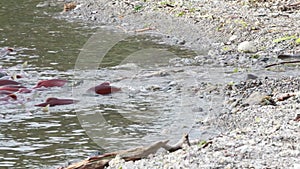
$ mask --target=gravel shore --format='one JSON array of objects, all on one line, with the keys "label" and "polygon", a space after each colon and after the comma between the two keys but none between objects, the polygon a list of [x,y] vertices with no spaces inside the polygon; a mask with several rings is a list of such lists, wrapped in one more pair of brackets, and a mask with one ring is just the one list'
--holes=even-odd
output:
[{"label": "gravel shore", "polygon": [[[125,32],[134,34],[145,33],[159,34],[167,44],[177,45],[195,50],[203,50],[207,51],[206,57],[214,62],[201,64],[213,64],[221,66],[232,66],[244,71],[256,68],[261,68],[272,63],[281,61],[279,54],[292,54],[296,56],[300,51],[300,5],[295,1],[289,0],[285,1],[275,0],[271,1],[231,0],[224,0],[182,1],[178,0],[166,1],[139,1],[129,0],[125,1],[115,0],[108,1],[94,0],[87,1],[77,0],[77,8],[58,16],[70,20],[77,20],[97,25],[108,25]],[[146,168],[223,168],[300,168],[300,84],[299,76],[295,74],[287,74],[282,77],[256,77],[240,82],[229,84],[224,84],[223,89],[226,99],[225,110],[218,118],[208,122],[212,125],[218,125],[225,130],[217,136],[205,141],[213,142],[204,148],[200,145],[194,145],[172,153],[158,153],[148,158],[133,162],[125,162],[117,158],[111,161],[109,168],[123,169]],[[283,65],[272,70],[281,71],[290,70],[298,72],[300,67],[294,65],[290,66]]]},{"label": "gravel shore", "polygon": [[[134,162],[125,162],[117,158],[111,161],[108,168],[115,169],[123,168],[124,169],[138,169],[145,168],[149,169],[190,168],[194,169],[201,168],[291,168],[296,169],[300,168],[300,164],[299,160],[300,154],[300,139],[299,135],[300,131],[299,125],[300,96],[299,87],[300,89],[300,78],[285,78],[281,79],[265,79],[249,80],[239,84],[226,86],[226,91],[229,95],[227,102],[229,106],[227,110],[216,120],[211,121],[211,123],[228,129],[228,130],[204,142],[212,142],[207,146],[203,148],[201,144],[186,147],[173,153],[159,153],[149,158]],[[258,90],[261,95],[257,97],[251,96]],[[262,93],[272,92],[268,94],[262,94]],[[248,101],[250,97],[253,101]],[[291,97],[287,96],[288,92]],[[285,97],[287,99],[280,100]],[[244,105],[245,101],[248,105]]]}]

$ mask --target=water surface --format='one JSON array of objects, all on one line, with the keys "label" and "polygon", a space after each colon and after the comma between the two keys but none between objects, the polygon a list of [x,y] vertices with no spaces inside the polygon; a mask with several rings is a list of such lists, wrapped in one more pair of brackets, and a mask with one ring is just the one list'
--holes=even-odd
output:
[{"label": "water surface", "polygon": [[[163,45],[155,38],[147,36],[132,36],[123,40],[112,48],[105,57],[99,68],[92,70],[74,70],[79,53],[83,50],[84,45],[96,30],[84,24],[74,23],[53,19],[51,15],[62,11],[62,5],[44,8],[35,8],[40,1],[34,0],[2,1],[0,3],[0,18],[1,24],[0,47],[14,47],[14,52],[0,59],[2,69],[10,75],[21,74],[23,78],[16,80],[31,89],[39,79],[61,78],[66,79],[70,82],[63,88],[56,88],[24,94],[17,94],[19,100],[1,103],[0,132],[0,167],[17,168],[52,168],[83,159],[96,152],[112,151],[149,143],[153,141],[174,137],[175,141],[183,133],[190,130],[191,126],[184,126],[186,123],[178,123],[182,117],[188,118],[183,114],[179,115],[173,112],[178,112],[176,105],[181,105],[181,94],[176,99],[176,88],[172,86],[172,81],[181,81],[170,75],[156,76],[155,72],[164,71],[168,74],[167,63],[168,58],[162,62],[158,60],[147,63],[143,59],[138,61],[137,58],[153,57],[147,53],[138,53],[142,49],[153,48],[165,52],[187,57],[196,55],[196,53],[174,47]],[[110,96],[78,95],[78,90],[84,90],[81,84],[88,79],[92,81],[90,87],[105,81],[110,81],[115,85],[122,88],[122,92]],[[41,108],[34,107],[34,105],[44,101],[47,97],[74,98],[80,100],[80,104],[56,107],[51,108],[47,111]],[[130,63],[134,57],[135,66],[115,67],[123,63]],[[97,115],[95,123],[91,123]],[[154,90],[158,85],[160,90]],[[88,118],[88,123],[83,122]],[[85,62],[91,62],[87,58]],[[190,114],[191,118],[196,115]],[[173,123],[174,127],[170,127]]]}]

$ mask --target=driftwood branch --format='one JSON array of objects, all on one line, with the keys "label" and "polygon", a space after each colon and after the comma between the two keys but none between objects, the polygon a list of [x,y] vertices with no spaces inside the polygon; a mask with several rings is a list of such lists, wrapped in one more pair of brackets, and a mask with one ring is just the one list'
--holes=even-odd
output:
[{"label": "driftwood branch", "polygon": [[162,148],[170,152],[173,152],[179,149],[182,149],[185,144],[189,146],[190,146],[190,142],[189,139],[188,134],[185,134],[176,144],[172,145],[168,145],[169,140],[165,140],[156,142],[148,146],[143,146],[131,149],[118,151],[104,154],[102,155],[91,157],[87,159],[82,161],[68,166],[64,168],[64,167],[58,168],[61,169],[104,169],[104,167],[108,166],[110,161],[111,160],[117,156],[118,156],[126,161],[133,161],[148,157],[150,154],[154,154],[161,148]]},{"label": "driftwood branch", "polygon": [[177,143],[173,145],[168,145],[166,143],[163,147],[164,149],[170,152],[173,152],[183,148],[183,145],[187,145],[189,146],[191,145],[189,139],[188,134],[185,134]]},{"label": "driftwood branch", "polygon": [[300,54],[281,54],[277,56],[277,58],[282,59],[287,59],[296,58],[300,58]]},{"label": "driftwood branch", "polygon": [[297,61],[285,61],[272,64],[264,66],[266,67],[264,68],[268,68],[274,66],[286,64],[299,63],[300,63],[300,60],[295,60]]}]

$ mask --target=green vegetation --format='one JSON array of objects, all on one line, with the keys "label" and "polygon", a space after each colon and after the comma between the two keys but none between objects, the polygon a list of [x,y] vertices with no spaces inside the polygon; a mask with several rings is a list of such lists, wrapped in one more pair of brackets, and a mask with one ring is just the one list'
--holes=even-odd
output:
[{"label": "green vegetation", "polygon": [[255,54],[251,56],[251,58],[256,59],[257,59],[261,56],[259,54]]},{"label": "green vegetation", "polygon": [[197,145],[201,147],[202,146],[208,143],[206,142],[208,141],[203,140],[201,141],[199,141],[201,142]]},{"label": "green vegetation", "polygon": [[273,40],[273,42],[277,43],[288,40],[295,39],[296,39],[296,36],[294,35],[292,36],[286,36],[279,38]]},{"label": "green vegetation", "polygon": [[239,69],[238,68],[234,68],[233,73],[238,73],[239,71]]},{"label": "green vegetation", "polygon": [[297,40],[295,41],[297,45],[300,45],[300,38],[297,38],[299,39],[295,39]]},{"label": "green vegetation", "polygon": [[185,11],[182,11],[178,13],[177,16],[180,17],[184,15],[185,13]]},{"label": "green vegetation", "polygon": [[139,11],[144,7],[142,5],[138,5],[134,7],[134,9],[137,13]]}]

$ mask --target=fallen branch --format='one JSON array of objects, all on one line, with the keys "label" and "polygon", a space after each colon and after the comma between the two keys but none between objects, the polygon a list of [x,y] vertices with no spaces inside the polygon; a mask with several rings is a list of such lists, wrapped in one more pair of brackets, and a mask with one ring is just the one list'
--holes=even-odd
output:
[{"label": "fallen branch", "polygon": [[104,154],[102,155],[91,157],[87,159],[82,161],[68,166],[64,168],[64,167],[58,168],[61,169],[104,169],[104,167],[108,166],[110,161],[118,155],[120,158],[125,160],[126,161],[133,161],[148,157],[151,154],[155,154],[160,148],[164,148],[166,150],[170,152],[173,152],[179,149],[182,149],[185,144],[189,146],[190,146],[190,142],[189,139],[188,134],[186,134],[174,145],[168,145],[166,144],[170,141],[168,140],[159,141],[148,146],[143,146],[131,149],[118,151]]},{"label": "fallen branch", "polygon": [[281,59],[285,59],[296,58],[300,58],[300,54],[280,54],[280,56],[279,54],[277,58]]},{"label": "fallen branch", "polygon": [[294,93],[287,93],[283,95],[282,95],[276,99],[278,100],[276,101],[284,101],[290,98],[291,97],[296,96],[296,94]]},{"label": "fallen branch", "polygon": [[155,28],[147,27],[148,28],[138,29],[133,32],[138,32],[136,33],[141,32],[142,32],[150,30],[155,30]]},{"label": "fallen branch", "polygon": [[268,68],[274,66],[286,64],[296,63],[300,63],[300,60],[295,60],[297,61],[288,61],[280,62],[268,65],[265,66],[265,68]]},{"label": "fallen branch", "polygon": [[131,31],[126,30],[124,27],[120,26],[115,26],[118,28],[122,30],[126,33],[132,33],[130,32],[139,33],[151,30],[157,30],[154,28],[150,27],[139,29],[138,29]]},{"label": "fallen branch", "polygon": [[189,146],[191,145],[189,139],[188,134],[186,134],[180,139],[182,140],[180,140],[175,144],[171,146],[172,145],[167,145],[166,143],[163,147],[164,149],[170,152],[173,152],[183,148],[183,144],[184,146],[185,144]]}]

